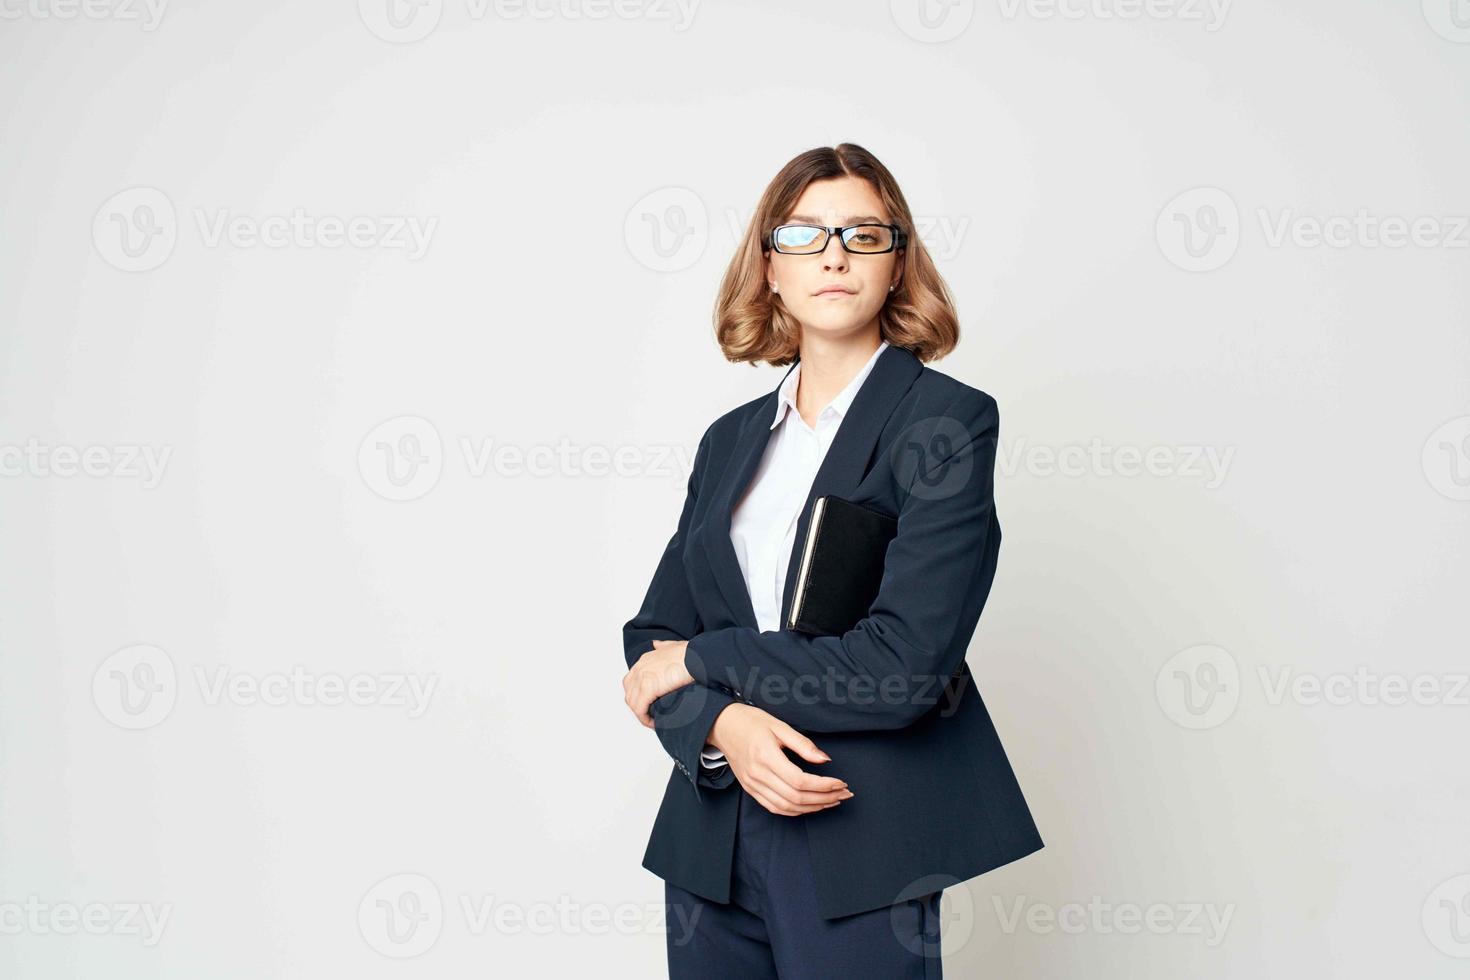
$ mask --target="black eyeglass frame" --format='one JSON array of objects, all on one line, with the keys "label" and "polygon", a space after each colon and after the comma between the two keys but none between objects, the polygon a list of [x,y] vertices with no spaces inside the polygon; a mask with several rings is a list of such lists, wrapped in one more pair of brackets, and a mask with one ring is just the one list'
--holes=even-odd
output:
[{"label": "black eyeglass frame", "polygon": [[[894,224],[885,224],[869,222],[848,226],[830,227],[804,223],[783,224],[772,229],[768,237],[769,246],[780,254],[799,255],[811,255],[820,254],[825,251],[832,235],[836,235],[842,248],[851,254],[870,255],[886,254],[896,249],[906,247],[907,237],[903,229]],[[777,234],[782,228],[817,228],[829,236],[822,243],[820,248],[804,252],[789,252],[780,247],[777,241]],[[889,229],[893,234],[893,240],[888,248],[877,251],[860,251],[849,247],[847,239],[843,233],[866,227],[879,227]]]}]

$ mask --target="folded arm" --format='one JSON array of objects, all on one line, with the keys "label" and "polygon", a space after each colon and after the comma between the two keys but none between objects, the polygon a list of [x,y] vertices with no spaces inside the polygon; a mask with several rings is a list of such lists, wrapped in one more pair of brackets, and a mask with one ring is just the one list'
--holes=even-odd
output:
[{"label": "folded arm", "polygon": [[[704,469],[709,431],[699,444],[678,526],[663,552],[638,613],[622,627],[626,663],[630,670],[642,655],[653,649],[653,640],[690,640],[702,629],[683,563],[683,552]],[[708,734],[721,710],[739,700],[718,685],[690,684],[657,698],[649,708],[657,736],[682,773],[693,783],[697,798],[701,787],[716,790],[726,788],[735,780],[727,765],[705,768],[701,756]]]}]

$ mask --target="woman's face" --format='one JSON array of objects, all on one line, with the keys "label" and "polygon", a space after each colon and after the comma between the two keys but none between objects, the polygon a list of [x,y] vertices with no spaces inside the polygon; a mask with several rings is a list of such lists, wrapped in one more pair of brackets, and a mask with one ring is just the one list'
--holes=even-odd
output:
[{"label": "woman's face", "polygon": [[[805,329],[836,337],[859,332],[875,323],[892,285],[896,286],[901,274],[900,249],[878,254],[859,254],[846,251],[836,235],[830,235],[823,253],[789,254],[777,252],[767,244],[767,283],[778,286],[778,299]],[[811,182],[781,224],[801,223],[835,227],[866,223],[891,224],[891,218],[871,185],[864,179],[847,176]]]}]

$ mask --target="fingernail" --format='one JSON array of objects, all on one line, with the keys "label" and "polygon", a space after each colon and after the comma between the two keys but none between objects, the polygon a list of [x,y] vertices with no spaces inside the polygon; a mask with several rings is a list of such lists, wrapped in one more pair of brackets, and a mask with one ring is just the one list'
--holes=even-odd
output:
[{"label": "fingernail", "polygon": [[830,757],[825,754],[821,754],[820,761],[825,762],[831,761]]},{"label": "fingernail", "polygon": [[846,791],[844,796],[842,797],[843,799],[852,798],[855,794],[850,791]]}]

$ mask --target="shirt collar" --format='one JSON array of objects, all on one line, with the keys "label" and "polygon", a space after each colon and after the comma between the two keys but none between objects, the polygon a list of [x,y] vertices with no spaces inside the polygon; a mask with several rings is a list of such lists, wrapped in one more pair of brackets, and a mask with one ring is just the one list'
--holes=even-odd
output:
[{"label": "shirt collar", "polygon": [[[845,388],[834,397],[827,407],[832,409],[839,419],[844,416],[865,379],[885,349],[891,345],[884,339],[869,360]],[[779,390],[775,414],[770,426],[771,430],[782,422],[788,408],[796,414],[795,396],[798,386],[801,364],[799,360],[792,370],[785,378]]]}]

